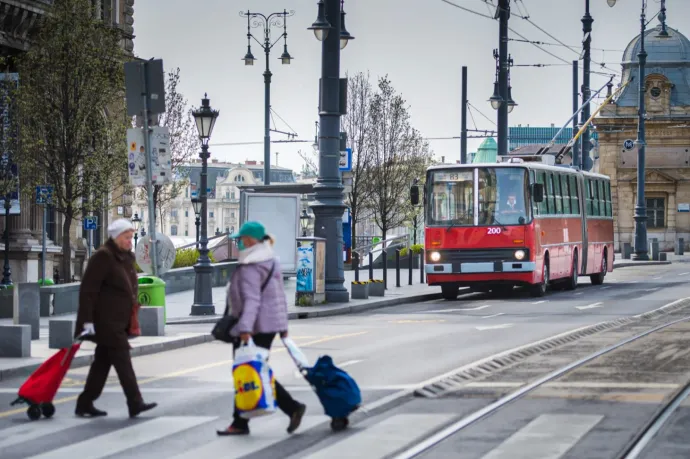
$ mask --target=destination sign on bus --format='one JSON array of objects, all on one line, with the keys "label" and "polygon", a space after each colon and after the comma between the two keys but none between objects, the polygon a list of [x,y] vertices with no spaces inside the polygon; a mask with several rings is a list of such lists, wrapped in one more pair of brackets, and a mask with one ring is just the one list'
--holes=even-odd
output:
[{"label": "destination sign on bus", "polygon": [[458,182],[473,181],[473,173],[470,171],[453,171],[449,172],[434,172],[434,182]]}]

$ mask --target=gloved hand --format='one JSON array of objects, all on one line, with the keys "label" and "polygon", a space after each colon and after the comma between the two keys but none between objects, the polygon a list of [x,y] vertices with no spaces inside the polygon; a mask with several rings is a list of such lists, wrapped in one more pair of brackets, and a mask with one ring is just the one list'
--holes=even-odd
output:
[{"label": "gloved hand", "polygon": [[92,323],[85,323],[83,329],[84,332],[88,335],[95,335],[95,331],[94,324]]}]

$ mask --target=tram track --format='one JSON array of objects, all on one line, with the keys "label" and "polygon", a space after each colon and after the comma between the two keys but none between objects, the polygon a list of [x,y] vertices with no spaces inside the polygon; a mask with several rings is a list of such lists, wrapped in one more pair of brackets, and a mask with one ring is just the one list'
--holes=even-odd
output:
[{"label": "tram track", "polygon": [[[427,452],[444,441],[482,420],[496,414],[516,401],[530,394],[561,377],[619,349],[629,344],[680,323],[690,321],[690,315],[663,323],[615,343],[551,372],[537,379],[502,397],[490,404],[452,423],[441,430],[410,446],[394,455],[393,459],[409,459],[417,457]],[[681,403],[690,396],[690,380],[682,387],[657,411],[653,417],[637,434],[617,457],[621,459],[634,459],[639,457],[655,436],[664,426]]]}]

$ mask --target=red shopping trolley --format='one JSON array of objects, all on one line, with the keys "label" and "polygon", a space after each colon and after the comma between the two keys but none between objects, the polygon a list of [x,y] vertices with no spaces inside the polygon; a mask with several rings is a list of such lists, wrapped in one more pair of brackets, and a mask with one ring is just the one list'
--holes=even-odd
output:
[{"label": "red shopping trolley", "polygon": [[32,420],[38,420],[42,415],[47,418],[51,418],[55,412],[55,407],[52,402],[75,356],[81,345],[84,334],[81,334],[70,347],[61,349],[42,364],[25,382],[18,391],[18,398],[10,405],[28,404],[27,415]]}]

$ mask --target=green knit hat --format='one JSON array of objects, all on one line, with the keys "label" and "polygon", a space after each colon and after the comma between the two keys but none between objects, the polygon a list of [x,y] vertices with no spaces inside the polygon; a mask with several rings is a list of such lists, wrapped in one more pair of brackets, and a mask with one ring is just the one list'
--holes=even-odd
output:
[{"label": "green knit hat", "polygon": [[248,221],[243,224],[240,229],[239,232],[229,236],[232,239],[236,239],[245,236],[250,237],[259,241],[263,240],[266,235],[265,227],[261,223],[253,221]]}]

